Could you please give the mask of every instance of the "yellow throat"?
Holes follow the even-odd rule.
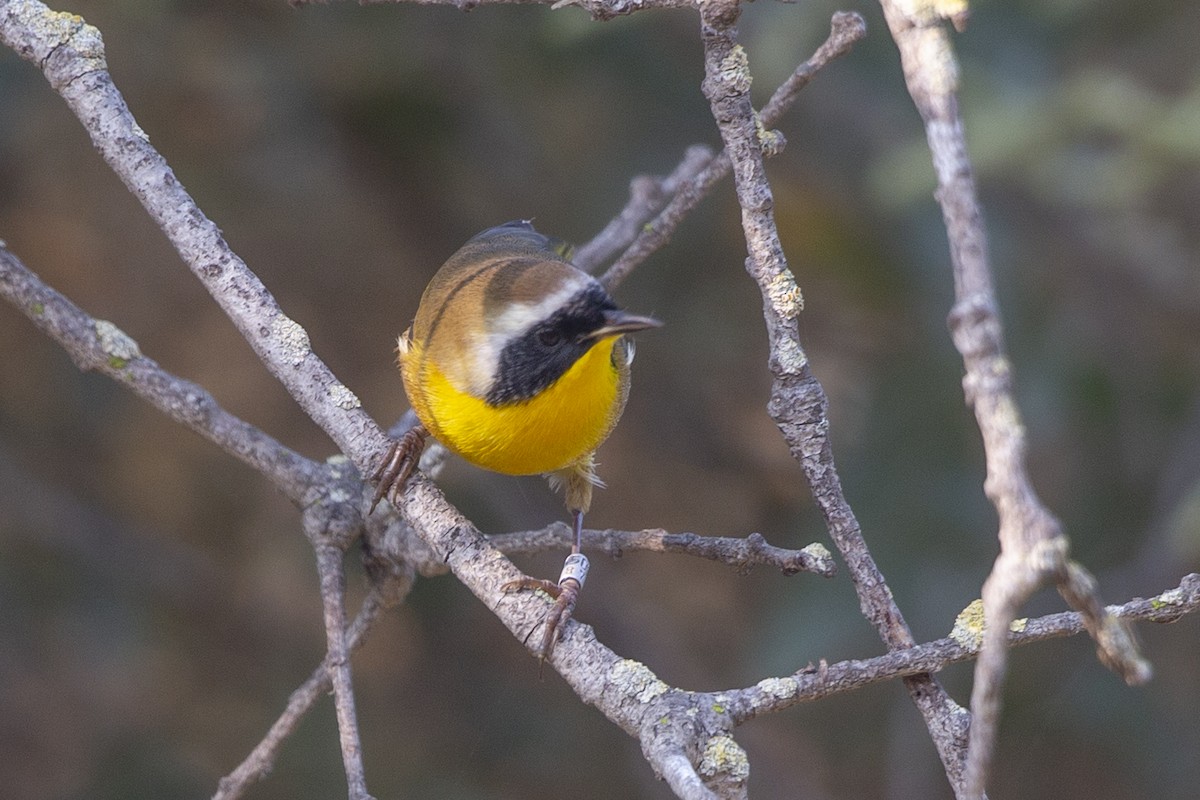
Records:
[[[628,365],[626,345],[618,335],[599,340],[552,384],[528,400],[497,406],[453,386],[437,365],[426,359],[417,342],[401,339],[400,364],[407,395],[420,421],[443,445],[475,465],[504,474],[521,475],[551,473],[586,461],[589,473],[591,455],[613,429],[623,410],[628,391]]]

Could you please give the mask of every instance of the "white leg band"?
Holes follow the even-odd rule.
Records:
[[[581,553],[574,553],[567,557],[561,574],[558,583],[561,586],[564,581],[569,578],[576,580],[581,588],[586,580],[589,569],[589,562],[586,556]]]

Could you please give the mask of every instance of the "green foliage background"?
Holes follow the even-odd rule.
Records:
[[[284,2],[73,2],[66,4],[104,32],[112,74],[144,129],[227,239],[310,334],[317,351],[385,424],[406,408],[391,351],[435,267],[474,231],[517,217],[535,217],[541,230],[584,242],[622,206],[633,174],[668,172],[691,142],[718,143],[699,85],[703,70],[695,12],[649,12],[599,25],[575,8],[289,7]],[[0,776],[10,798],[203,797],[251,749],[322,654],[324,640],[312,558],[293,509],[256,475],[98,376],[82,374],[15,311],[0,312]],[[963,102],[1038,488],[1113,601],[1159,592],[1200,563],[1200,5],[1168,1],[1116,4],[1045,1],[979,4],[957,46],[963,65]],[[784,243],[806,297],[803,340],[831,399],[835,455],[870,545],[919,639],[939,638],[978,590],[996,552],[995,519],[982,493],[982,453],[945,325],[952,284],[928,154],[877,6],[821,2],[747,5],[741,26],[760,102],[824,38],[832,10],[851,7],[868,18],[869,38],[812,84],[780,126],[790,144],[769,166]],[[599,456],[606,481],[588,525],[739,535],[758,530],[779,546],[826,540],[801,476],[764,411],[769,386],[758,293],[741,268],[745,251],[731,185],[725,184],[618,293],[624,306],[666,319],[667,328],[641,336],[630,408]],[[548,677],[459,585],[422,580],[408,604],[388,616],[355,662],[369,784],[379,798],[668,797],[628,738]],[[32,269],[95,316],[114,321],[169,370],[207,386],[226,407],[314,458],[331,455],[330,444],[272,380],[92,148],[80,127],[33,67],[0,52],[0,236]],[[1200,621],[1141,631],[1158,675],[1148,687],[1130,690],[1098,666],[1085,639],[1040,644],[1013,655],[993,796],[1122,799],[1195,796],[1200,782]],[[678,685],[702,690],[743,685],[813,663],[879,653],[847,579],[745,575],[684,559],[633,553],[596,563],[578,614],[608,644]],[[760,719],[738,733],[752,759],[751,791],[763,798],[950,798],[920,718],[896,683]],[[541,481],[498,477],[452,462],[440,483],[486,532],[540,527],[563,513]],[[344,793],[330,701],[302,727],[254,798],[325,798]],[[942,676],[960,702],[969,697],[969,666]],[[555,572],[559,554],[522,562],[535,575]],[[1049,592],[1034,599],[1030,614],[1061,608]]]

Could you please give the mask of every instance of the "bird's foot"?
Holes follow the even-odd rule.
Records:
[[[368,514],[373,512],[379,501],[386,496],[394,503],[417,466],[426,443],[428,432],[422,425],[418,424],[409,430],[398,439],[392,441],[389,450],[371,477],[371,481],[376,483],[376,487]]]
[[[549,580],[526,577],[505,584],[500,588],[505,592],[541,589],[555,599],[555,606],[547,615],[541,644],[537,653],[539,660],[539,669],[551,655],[558,638],[558,631],[570,619],[587,574],[589,566],[587,557],[580,553],[573,553],[567,558],[561,575],[557,583]]]

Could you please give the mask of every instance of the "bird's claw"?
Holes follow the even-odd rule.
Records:
[[[564,577],[557,583],[548,580],[525,577],[505,584],[500,588],[505,592],[541,589],[555,599],[554,607],[548,613],[544,621],[545,626],[540,646],[537,652],[539,663],[539,669],[552,654],[558,638],[558,633],[571,617],[582,587],[580,580],[574,577]]]
[[[426,443],[428,433],[422,425],[416,425],[403,434],[399,439],[393,440],[386,455],[370,478],[376,485],[368,515],[372,512],[383,497],[387,496],[394,504],[418,464]]]

